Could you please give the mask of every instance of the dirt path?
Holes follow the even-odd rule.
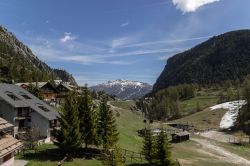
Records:
[[[195,138],[190,139],[200,144],[202,148],[198,150],[198,151],[206,153],[211,155],[217,158],[226,162],[228,162],[234,164],[245,166],[250,166],[250,161],[242,157],[237,155],[237,154],[232,153],[221,147],[220,147],[213,142],[205,139]]]
[[[217,131],[211,130],[209,131],[200,133],[199,135],[200,135],[207,138],[213,139],[220,142],[229,142],[229,139],[233,139],[235,137],[231,136],[233,135],[227,134],[224,132]]]

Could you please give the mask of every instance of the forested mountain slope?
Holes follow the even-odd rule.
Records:
[[[247,74],[250,74],[250,30],[237,30],[239,31],[234,31],[210,38],[210,39],[182,53],[180,53],[168,59],[165,67],[161,74],[154,85],[153,91],[157,91],[168,87],[172,85],[176,85],[186,83],[196,83],[201,85],[205,85],[218,84],[227,80],[233,80],[231,81],[239,80],[243,80]]]
[[[12,81],[18,82],[41,81],[48,81],[48,79],[59,79],[70,82],[76,85],[76,82],[72,76],[67,72],[65,70],[53,69],[45,63],[40,60],[34,55],[30,49],[21,42],[10,32],[2,26],[0,26],[0,62],[1,80],[8,82]]]

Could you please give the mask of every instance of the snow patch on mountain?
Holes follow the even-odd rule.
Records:
[[[225,109],[228,110],[224,115],[221,120],[220,124],[220,128],[223,129],[228,129],[234,126],[235,121],[236,122],[238,115],[239,111],[242,107],[242,106],[246,104],[246,101],[244,100],[239,100],[237,101],[233,101],[220,104],[210,107],[211,110],[221,109]]]

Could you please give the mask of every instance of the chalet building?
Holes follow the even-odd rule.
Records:
[[[10,166],[14,165],[14,157],[15,151],[21,148],[22,147],[22,143],[18,140],[14,138],[11,134],[13,133],[14,127],[14,126],[2,118],[0,118],[0,166]]]
[[[58,93],[57,96],[57,102],[59,105],[63,104],[65,100],[64,99],[68,96],[70,92],[75,91],[69,86],[67,85],[69,84],[61,83],[57,85],[56,89]]]
[[[57,119],[58,113],[50,106],[33,95],[24,89],[16,85],[8,84],[0,84],[0,116],[6,120],[14,125],[14,137],[18,134],[26,131],[31,128],[36,128],[39,132],[40,137],[42,137],[45,142],[50,142],[51,134],[54,128],[57,124]]]
[[[31,87],[31,85],[36,87],[40,89],[41,91],[41,93],[43,100],[49,103],[52,102],[56,102],[57,95],[57,91],[55,87],[49,82],[33,82],[31,83],[19,83],[15,84],[25,89],[27,89],[30,85]]]
[[[190,133],[186,131],[182,131],[184,132],[173,133],[172,136],[172,141],[173,143],[177,143],[189,140],[190,136]]]

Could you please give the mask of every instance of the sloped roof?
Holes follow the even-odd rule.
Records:
[[[11,128],[9,127],[14,127],[12,124],[8,123],[5,119],[1,118],[0,119],[0,131],[4,129]]]
[[[6,134],[0,137],[0,158],[1,158],[6,155],[22,147],[22,143],[18,140],[11,136],[11,135]]]
[[[25,82],[23,83],[18,83],[15,85],[20,86],[25,85],[29,86],[27,85],[33,85],[34,86],[38,85],[38,88],[40,88],[47,84],[49,82],[34,82],[28,83],[30,82]]]
[[[184,132],[175,133],[175,135],[179,136],[183,136],[190,135],[190,133],[186,131],[182,131]]]
[[[0,83],[0,98],[4,100],[12,106],[15,107],[29,107],[44,117],[49,120],[57,119],[58,113],[53,108],[24,89],[16,85]],[[6,94],[12,94],[19,99],[15,100],[14,100]],[[26,99],[26,98],[22,96],[23,94],[27,95],[30,99]],[[41,106],[47,109],[49,111],[45,111],[39,107]]]
[[[69,90],[69,91],[73,91],[73,89],[68,85],[64,83],[62,83],[58,85],[57,88],[60,86],[62,86]]]

